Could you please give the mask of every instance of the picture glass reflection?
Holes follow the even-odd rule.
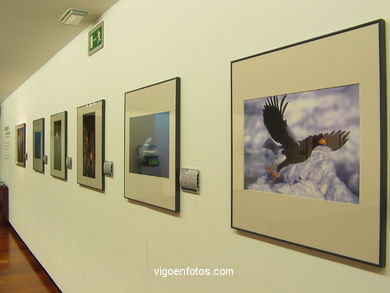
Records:
[[[169,178],[169,121],[170,115],[168,111],[160,113],[135,117],[130,118],[130,165],[129,173],[133,173],[160,177]]]

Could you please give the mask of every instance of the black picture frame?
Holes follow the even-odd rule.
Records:
[[[105,101],[104,99],[77,108],[77,182],[82,186],[91,188],[100,191],[105,191],[105,177],[103,171],[103,166],[105,158]]]
[[[33,162],[33,170],[40,173],[44,173],[44,165],[43,158],[45,154],[45,145],[44,147],[45,141],[45,120],[44,118],[40,118],[33,121],[33,154],[32,158]]]
[[[328,253],[379,267],[385,267],[386,237],[387,165],[386,63],[385,22],[380,19],[339,31],[236,60],[231,62],[231,149],[231,227],[238,230]],[[361,149],[360,154],[360,203],[355,205],[281,195],[266,191],[248,190],[244,188],[244,102],[252,99],[276,97],[289,93],[296,93],[349,84],[359,84],[360,88],[359,100],[360,106]]]
[[[21,123],[23,124],[16,125],[15,128],[15,164],[18,166],[26,168],[26,123]]]
[[[161,209],[177,213],[180,211],[180,184],[179,180],[180,172],[180,96],[181,86],[179,77],[175,77],[164,81],[126,92],[124,96],[124,135],[125,139],[124,148],[125,151],[124,156],[125,160],[124,171],[125,180],[124,185],[124,197],[134,202],[144,204]],[[130,168],[133,153],[130,148],[132,144],[131,137],[131,119],[145,118],[146,119],[152,119],[158,115],[165,115],[168,113],[169,117],[169,149],[169,176],[158,175],[151,173],[140,171],[135,171]],[[147,123],[146,120],[136,122],[140,125]]]
[[[67,180],[67,170],[65,161],[67,156],[67,118],[68,120],[67,110],[59,113],[51,115],[50,118],[50,175],[58,179]]]

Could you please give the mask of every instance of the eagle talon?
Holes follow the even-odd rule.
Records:
[[[272,182],[273,181],[274,184],[277,180],[279,175],[279,173],[275,172],[272,173],[273,178]]]

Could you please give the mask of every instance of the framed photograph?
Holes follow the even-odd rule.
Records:
[[[67,154],[67,112],[65,111],[57,114],[51,115],[50,120],[50,174],[54,177],[65,180],[67,179],[67,169],[65,165],[65,162]]]
[[[26,167],[26,124],[24,123],[15,126],[15,162],[17,166]]]
[[[33,170],[38,171],[36,172],[44,173],[44,164],[43,160],[44,152],[44,118],[42,118],[33,121]]]
[[[125,111],[124,115],[125,131],[125,197],[129,199],[172,211],[179,212],[180,139],[180,78],[174,78],[162,82],[125,93]]]
[[[381,267],[385,263],[386,182],[386,94],[384,22],[380,20],[237,60],[231,63],[232,149],[232,227],[241,230],[330,253]]]
[[[105,106],[105,100],[101,100],[78,108],[77,111],[77,180],[79,184],[99,190],[104,192],[104,177],[103,172],[104,154],[104,150]]]

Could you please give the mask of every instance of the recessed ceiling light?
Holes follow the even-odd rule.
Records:
[[[88,13],[89,12],[77,9],[72,8],[68,9],[66,11],[59,20],[61,23],[69,25],[77,26],[81,21]]]

